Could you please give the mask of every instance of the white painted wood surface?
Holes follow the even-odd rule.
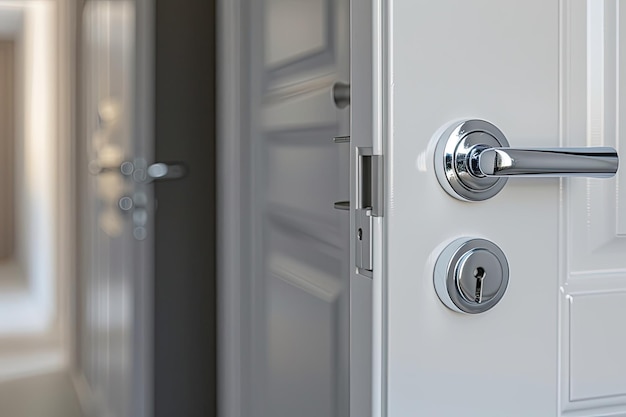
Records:
[[[626,332],[622,322],[626,312],[626,290],[624,170],[614,179],[512,179],[497,197],[477,204],[453,200],[440,188],[433,170],[433,135],[445,124],[459,118],[483,118],[499,126],[513,146],[615,146],[623,157],[625,140],[620,140],[623,117],[624,31],[624,8],[620,1],[581,0],[505,2],[487,0],[420,2],[404,0],[383,3],[383,45],[387,52],[383,80],[383,97],[378,103],[385,111],[386,211],[381,239],[384,245],[384,333],[379,342],[384,355],[382,412],[373,415],[484,416],[574,416],[625,415],[626,407]],[[472,316],[451,312],[437,299],[432,282],[433,263],[445,244],[460,236],[483,237],[497,243],[508,257],[511,271],[509,288],[502,301],[488,313]]]

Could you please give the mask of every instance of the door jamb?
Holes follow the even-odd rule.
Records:
[[[246,130],[245,103],[242,99],[246,86],[244,81],[247,74],[244,59],[246,47],[243,20],[244,16],[242,0],[217,0],[217,7],[217,181],[217,294],[218,322],[217,326],[218,340],[218,414],[222,417],[240,417],[245,415],[246,406],[242,403],[245,384],[242,345],[242,338],[249,325],[249,319],[242,314],[244,282],[242,278],[247,258],[246,243],[242,237],[244,226],[244,193],[246,189],[245,166],[247,151],[244,138]]]

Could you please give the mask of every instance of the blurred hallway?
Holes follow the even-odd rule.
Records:
[[[8,417],[82,417],[81,411],[76,393],[69,375],[65,373],[53,373],[36,376],[26,377],[7,382],[0,383],[0,415]]]
[[[0,261],[0,417],[202,417],[216,414],[215,149],[215,1],[191,0],[182,8],[177,0],[0,0]]]

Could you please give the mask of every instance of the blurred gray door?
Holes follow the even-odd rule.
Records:
[[[144,1],[88,1],[85,5],[82,23],[82,107],[80,113],[83,124],[82,140],[83,154],[79,155],[78,178],[82,220],[81,225],[79,315],[79,372],[84,383],[83,398],[94,416],[119,417],[149,417],[150,318],[149,285],[153,228],[150,224],[154,204],[150,186],[146,180],[146,161],[153,147],[153,140],[148,130],[149,95],[141,88],[150,76],[144,69],[146,48],[140,11],[148,3]]]
[[[251,351],[243,359],[249,376],[243,415],[265,417],[331,417],[348,416],[349,336],[349,212],[333,209],[334,201],[349,200],[349,145],[333,143],[333,137],[350,134],[349,108],[338,109],[330,95],[334,82],[349,82],[349,1],[307,0],[249,0],[243,3],[249,10],[249,21],[243,23],[248,43],[249,96],[243,100],[249,105],[248,146],[249,160],[245,163],[249,182],[249,227],[242,231],[242,239],[250,241],[250,262],[243,274],[250,284],[249,300],[244,303],[250,310],[250,332],[245,335]]]

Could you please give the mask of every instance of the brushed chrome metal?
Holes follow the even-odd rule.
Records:
[[[384,177],[383,155],[373,155],[371,147],[357,147],[355,152],[356,160],[354,165],[357,182],[356,198],[354,203],[355,213],[355,225],[356,229],[355,244],[357,273],[372,278],[373,276],[373,243],[372,238],[373,218],[384,216],[384,200],[383,195]]]
[[[134,165],[132,162],[128,161],[124,161],[120,166],[120,172],[124,175],[128,176],[133,174],[134,169]]]
[[[342,82],[335,82],[332,86],[332,95],[333,101],[338,109],[343,109],[347,107],[350,103],[350,84]]]
[[[471,170],[468,162],[472,160],[473,153],[478,149],[501,147],[508,147],[509,143],[503,133],[490,123],[480,120],[467,120],[452,124],[443,132],[438,141],[435,151],[434,158],[435,172],[442,187],[451,195],[456,198],[467,201],[478,201],[490,198],[497,194],[506,184],[507,178],[483,178],[476,176]]]
[[[148,176],[151,180],[160,180],[179,179],[183,178],[187,174],[187,170],[185,165],[180,163],[171,164],[161,163],[154,163],[147,168],[147,172]]]
[[[619,163],[617,151],[609,147],[577,148],[537,148],[533,149],[511,148],[504,134],[494,125],[486,121],[477,119],[454,122],[441,134],[434,153],[435,172],[441,185],[452,197],[467,201],[482,201],[492,197],[502,190],[509,176],[532,177],[563,177],[580,176],[598,178],[610,178],[616,174]]]
[[[118,204],[121,210],[125,211],[129,211],[130,210],[134,207],[134,203],[132,198],[128,196],[124,196],[119,199]]]
[[[475,314],[482,313],[491,309],[502,299],[508,286],[509,278],[509,266],[505,255],[499,247],[489,240],[477,238],[459,238],[447,246],[441,253],[436,262],[433,277],[436,292],[441,301],[449,308],[454,311],[469,314]]]
[[[492,177],[510,176],[557,177],[582,176],[600,178],[610,178],[616,174],[619,162],[618,155],[615,149],[608,147],[596,147],[592,148],[545,148],[529,149],[507,148],[491,148],[476,152],[474,158],[478,158],[476,175]]]
[[[356,208],[370,208],[372,217],[382,217],[384,214],[384,161],[382,155],[373,155],[371,147],[356,147],[356,177],[358,178],[357,191]]]
[[[333,142],[336,143],[350,143],[351,139],[352,138],[348,135],[346,136],[337,136],[333,138]]]
[[[371,277],[373,269],[373,249],[371,236],[372,226],[372,210],[368,208],[357,208],[355,214],[356,228],[355,245],[356,265],[360,274]]]
[[[136,182],[140,182],[160,180],[180,179],[185,177],[187,173],[187,167],[181,163],[174,163],[170,164],[159,162],[151,165],[145,168],[146,164],[145,160],[138,158],[135,162],[125,161],[118,165],[101,165],[96,161],[91,161],[88,166],[88,171],[93,175],[98,175],[103,173],[118,172],[126,176],[132,176]]]

